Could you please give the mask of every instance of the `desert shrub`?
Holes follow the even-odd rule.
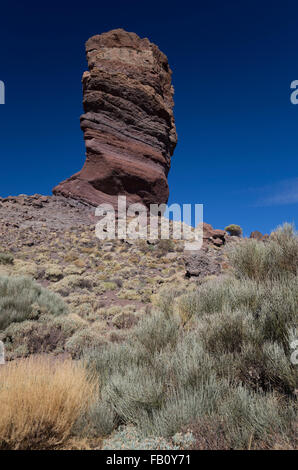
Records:
[[[242,234],[242,230],[240,226],[235,224],[230,224],[230,225],[225,227],[225,231],[226,231],[232,236],[236,236],[240,237]]]
[[[86,371],[80,364],[69,361],[57,361],[41,358],[30,358],[8,364],[0,369],[0,400],[1,404],[0,425],[0,449],[50,449],[57,448],[63,444],[71,434],[74,425],[80,416],[92,402],[96,388],[96,384],[88,378]]]
[[[103,433],[105,428],[109,432],[120,424],[133,424],[143,436],[158,436],[171,437],[188,424],[196,421],[199,415],[226,422],[225,440],[234,448],[249,448],[254,426],[259,426],[260,430],[253,438],[258,441],[261,435],[264,442],[264,433],[273,436],[276,432],[286,434],[295,417],[286,402],[274,403],[276,409],[273,418],[270,418],[274,406],[268,406],[264,408],[261,422],[257,421],[259,410],[267,400],[271,400],[270,390],[279,380],[277,390],[286,390],[285,382],[294,379],[288,368],[284,369],[285,363],[283,358],[274,374],[273,366],[270,373],[265,361],[263,366],[270,384],[267,388],[269,395],[260,395],[260,385],[250,383],[251,374],[258,373],[253,367],[253,362],[245,363],[247,344],[251,345],[248,332],[244,328],[245,322],[236,311],[231,323],[236,322],[238,333],[238,323],[241,319],[241,344],[232,342],[232,347],[228,344],[229,332],[222,328],[224,319],[220,318],[217,334],[220,346],[210,339],[211,327],[208,334],[204,320],[201,332],[196,328],[192,331],[181,333],[179,339],[169,349],[168,344],[151,352],[143,346],[133,334],[127,343],[113,344],[106,349],[94,351],[87,358],[91,370],[96,369],[101,381],[101,392],[98,397],[99,417],[104,427],[98,424],[97,429]],[[227,357],[227,362],[232,361],[235,369],[232,374],[228,367],[224,374],[220,362],[220,356]],[[113,420],[104,425],[105,417],[100,414],[109,409],[113,410]],[[282,407],[285,411],[283,426],[274,427],[272,423],[279,422]],[[278,365],[270,350],[263,352],[263,359],[267,356],[273,358],[272,364]],[[206,333],[208,346],[212,348],[208,353],[203,337]],[[243,376],[244,369],[248,375],[249,379]],[[247,385],[237,386],[237,381]],[[257,399],[258,395],[262,397],[261,403]],[[282,373],[284,382],[281,387]],[[239,406],[234,405],[235,399]]]
[[[225,417],[226,424],[233,448],[244,449],[251,448],[252,442],[257,442],[261,439],[264,443],[273,437],[276,433],[287,434],[296,418],[295,410],[292,405],[286,406],[280,406],[277,397],[273,394],[263,394],[251,392],[242,386],[238,386],[236,389],[232,390],[228,397],[220,404],[219,415]]]
[[[67,312],[67,309],[61,297],[42,287],[34,281],[29,278],[23,277],[12,277],[0,276],[0,330],[5,329],[10,323],[17,322],[21,322],[27,319],[34,318],[38,318],[41,313],[48,313],[56,316]]]
[[[66,340],[65,345],[65,351],[71,354],[72,359],[77,359],[83,356],[85,350],[92,348],[99,347],[105,344],[105,341],[101,333],[94,328],[89,327],[87,328],[83,328],[78,330],[70,337]]]
[[[212,374],[213,368],[213,361],[209,354],[205,351],[198,335],[197,331],[192,331],[181,337],[174,351],[169,351],[158,358],[157,362],[158,368],[162,371],[163,375],[171,378],[172,387],[178,386],[183,389],[195,389]]]
[[[295,412],[293,407],[283,408],[278,405],[276,396],[269,394],[264,395],[250,392],[243,386],[239,386],[236,388],[232,388],[220,403],[216,414],[204,416],[197,416],[195,421],[182,428],[184,433],[186,431],[191,432],[194,439],[190,449],[197,450],[252,449],[261,447],[265,448],[272,447],[277,436],[285,440],[287,435],[292,435],[292,445],[294,441],[291,429],[295,418]]]
[[[222,277],[220,278],[212,279],[201,285],[198,289],[181,296],[178,300],[178,310],[181,317],[184,318],[200,317],[205,314],[219,313],[228,309],[232,311],[242,308],[246,311],[251,311],[258,313],[261,307],[264,294],[263,289],[255,282],[250,280],[240,281],[231,277]]]
[[[128,342],[120,343],[117,342],[108,344],[105,348],[100,349],[96,348],[90,349],[85,351],[84,358],[85,361],[91,370],[96,372],[102,385],[106,383],[114,372],[125,373],[126,370],[139,364],[149,364],[151,360],[147,351],[146,351],[137,344],[132,344]]]
[[[288,334],[289,328],[294,327],[297,323],[298,299],[298,277],[291,277],[287,279],[282,279],[278,282],[263,284],[264,293],[261,306],[259,310],[258,323],[264,341],[269,340],[273,342],[277,342],[283,345],[285,349],[288,348],[289,342],[289,336]]]
[[[241,352],[243,345],[250,340],[254,341],[253,334],[253,317],[250,315],[244,315],[240,312],[236,311],[234,312],[225,312],[212,316],[205,320],[203,329],[201,327],[201,339],[207,351],[217,356],[224,354]]]
[[[180,328],[179,321],[173,316],[170,321],[164,316],[158,313],[154,313],[154,314],[146,316],[139,324],[134,332],[134,336],[140,345],[141,345],[148,351],[152,353],[159,351],[168,346],[173,348],[178,340],[179,326]]]
[[[240,382],[244,383],[250,388],[257,390],[265,390],[263,391],[275,390],[283,394],[293,395],[298,382],[298,374],[297,367],[291,363],[289,357],[281,346],[275,343],[268,342],[257,346],[255,344],[249,343],[244,346],[241,353],[238,358],[234,358],[235,363]]]
[[[196,448],[231,448],[236,449],[271,448],[282,443],[290,448],[294,446],[294,429],[296,417],[295,396],[298,381],[297,366],[291,365],[289,344],[297,330],[298,292],[297,277],[285,255],[289,247],[295,245],[294,235],[289,228],[283,228],[274,233],[267,242],[241,242],[237,248],[247,250],[244,256],[238,254],[234,258],[234,274],[210,280],[199,285],[190,285],[187,290],[163,288],[155,302],[156,311],[141,317],[139,323],[130,333],[125,342],[111,344],[104,348],[90,350],[85,357],[88,367],[98,375],[101,387],[95,409],[99,410],[93,423],[101,435],[106,435],[114,429],[112,436],[107,442],[107,448],[120,442],[126,448],[125,434],[132,426],[138,437],[136,446],[146,445],[151,436],[161,436],[174,443],[173,436],[188,429],[192,432],[196,441],[191,444]],[[258,255],[251,261],[251,247]],[[281,268],[280,274],[275,269],[275,260]]]
[[[80,275],[71,274],[56,282],[54,286],[52,286],[55,291],[62,294],[60,295],[68,296],[70,292],[73,292],[85,289],[86,293],[92,290],[95,284],[93,279],[89,277],[83,277]]]
[[[297,294],[297,278],[271,282],[258,283],[251,280],[242,281],[226,278],[219,281],[212,281],[200,287],[196,292],[186,295],[188,304],[196,306],[192,314],[198,321],[192,325],[197,334],[198,340],[205,350],[216,362],[216,370],[219,376],[229,375],[255,389],[259,387],[265,390],[273,388],[287,394],[293,393],[297,379],[297,371],[290,361],[289,345],[297,322],[298,301]]]
[[[99,430],[106,428],[110,431],[113,426],[133,424],[143,436],[172,436],[190,423],[197,422],[198,416],[218,417],[220,423],[226,423],[225,442],[236,448],[248,448],[252,439],[259,441],[264,433],[284,435],[294,419],[290,411],[292,405],[285,403],[274,403],[276,412],[271,420],[273,406],[264,407],[262,422],[257,421],[260,404],[272,400],[271,389],[292,396],[296,379],[296,369],[290,364],[282,345],[264,344],[260,341],[258,327],[254,324],[254,316],[248,311],[233,310],[201,315],[190,331],[183,331],[175,317],[162,314],[156,314],[143,318],[126,343],[112,344],[103,349],[91,351],[86,358],[91,370],[95,369],[101,380],[101,392],[98,398],[99,415],[106,409],[114,410],[111,425],[97,426]],[[278,420],[283,406],[285,411],[284,425],[285,431],[271,424]],[[252,428],[259,425],[260,431],[252,436]],[[238,407],[232,405],[234,399]]]
[[[13,264],[14,260],[14,256],[9,253],[0,253],[0,264],[9,265]]]
[[[217,412],[218,408],[218,403],[222,401],[229,388],[228,383],[224,380],[218,380],[214,375],[210,375],[207,380],[203,380],[193,388],[184,387],[179,384],[171,391],[158,409],[153,410],[142,417],[139,426],[145,435],[159,435],[167,437],[173,436],[183,427],[200,415],[210,415]]]
[[[262,342],[269,340],[278,342],[283,344],[285,348],[289,344],[288,333],[288,327],[294,327],[297,321],[298,301],[298,277],[291,277],[289,278],[283,278],[278,281],[265,281],[261,283],[254,280],[248,279],[239,280],[229,277],[224,277],[221,279],[212,280],[202,285],[198,290],[181,296],[178,300],[178,310],[182,319],[195,317],[200,318],[204,315],[216,314],[223,314],[223,322],[229,323],[230,319],[230,312],[240,311],[245,315],[252,314],[251,323],[257,327],[259,337]]]
[[[229,258],[231,263],[234,268],[236,276],[240,278],[247,278],[254,279],[258,281],[263,281],[264,279],[273,280],[279,280],[282,276],[297,275],[298,263],[298,237],[294,230],[293,226],[286,224],[271,234],[268,241],[264,243],[252,239],[246,240],[240,244],[232,248],[229,253]]]
[[[53,282],[56,282],[62,279],[63,277],[63,271],[60,266],[54,264],[51,264],[43,266],[44,274],[45,279],[47,279]],[[41,275],[41,272],[39,272],[39,275]]]
[[[101,396],[103,401],[111,404],[116,414],[119,423],[132,423],[141,426],[148,413],[151,414],[154,409],[159,409],[162,403],[165,389],[164,385],[164,381],[160,375],[160,373],[152,368],[146,368],[141,365],[129,368],[125,374],[114,372],[102,389]]]
[[[116,315],[114,317],[112,321],[113,325],[120,329],[126,328],[130,328],[138,323],[138,316],[133,313],[131,313],[123,311],[123,312]]]
[[[280,250],[279,255],[280,257],[279,259],[280,267],[284,269],[282,270],[289,271],[294,274],[297,274],[298,256],[298,235],[293,224],[286,223],[282,226],[278,227],[275,231],[270,234],[270,240],[278,244]]]
[[[180,317],[183,324],[185,324],[193,318],[200,310],[199,299],[197,295],[191,292],[191,293],[186,294],[181,296],[178,300],[178,312]]]
[[[53,324],[53,322],[46,323],[26,320],[20,323],[12,323],[6,328],[0,336],[5,344],[8,358],[13,359],[17,357],[22,357],[33,354],[56,352],[63,352],[64,348],[64,344],[67,336],[58,325]]]
[[[177,297],[181,295],[183,291],[182,290],[171,288],[165,287],[160,290],[159,294],[155,299],[155,303],[159,311],[166,315],[166,316],[170,316],[173,315],[174,305]]]
[[[97,400],[90,405],[85,413],[81,415],[76,424],[74,430],[76,434],[90,436],[98,437],[99,436],[103,437],[108,436],[113,432],[117,425],[116,414],[112,408],[106,402]]]
[[[118,286],[116,282],[112,281],[106,281],[102,284],[105,291],[112,291],[118,288]]]

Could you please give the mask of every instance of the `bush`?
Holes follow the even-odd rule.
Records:
[[[225,227],[225,231],[226,231],[232,236],[236,236],[241,237],[242,233],[242,230],[240,226],[235,224],[228,225],[230,226]]]
[[[279,280],[283,277],[292,275],[296,276],[298,271],[298,237],[294,230],[293,226],[286,224],[271,234],[268,241],[264,243],[252,239],[246,240],[240,244],[232,248],[229,253],[229,258],[231,263],[234,268],[236,276],[241,279],[245,278],[254,279],[258,281],[262,281],[266,279],[271,280]]]
[[[174,317],[169,320],[161,314],[154,314],[146,317],[140,322],[134,333],[136,340],[148,351],[152,353],[160,351],[167,347],[174,347],[177,341],[180,326],[178,320]]]
[[[181,430],[185,425],[191,422],[198,416],[216,414],[218,409],[218,404],[223,400],[229,389],[228,384],[225,380],[218,380],[213,374],[206,379],[201,380],[199,384],[192,388],[187,385],[178,383],[172,390],[164,400],[159,409],[153,410],[145,416],[143,418],[139,426],[145,435],[159,435],[167,437],[171,437]]]
[[[148,369],[141,365],[129,368],[125,374],[114,372],[109,380],[102,388],[102,398],[105,403],[110,403],[116,414],[118,423],[131,423],[142,426],[144,418],[154,410],[160,408],[163,400],[163,395],[165,390],[164,381],[159,372],[151,368]]]
[[[95,383],[88,379],[86,371],[81,365],[68,361],[64,362],[41,358],[37,359],[31,358],[8,364],[0,369],[0,401],[1,405],[0,424],[0,449],[52,449],[60,447],[68,438],[77,420],[92,402],[96,388]]]
[[[0,276],[0,331],[8,327],[12,322],[21,322],[27,319],[38,318],[41,313],[48,313],[56,316],[67,312],[67,309],[61,297],[49,291],[30,279],[25,277],[12,277]]]
[[[298,377],[296,368],[291,364],[289,346],[297,321],[298,299],[298,291],[297,278],[284,279],[280,281],[258,283],[249,279],[239,280],[231,278],[224,278],[220,280],[214,280],[203,285],[195,292],[186,295],[187,302],[181,298],[179,304],[192,306],[193,325],[197,338],[203,348],[215,362],[215,368],[218,375],[223,377],[228,375],[254,389],[261,388],[265,390],[275,389],[282,393],[292,394],[295,390]]]
[[[207,321],[205,321],[204,328],[202,328],[202,341],[207,351],[217,356],[230,353],[240,353],[244,344],[251,339],[252,333],[253,317],[250,315],[244,315],[240,312],[230,312],[232,313],[225,312],[212,317]]]
[[[7,253],[0,253],[0,264],[8,265],[8,264],[12,265],[14,261],[14,257],[11,254]]]
[[[193,329],[188,332],[180,330],[180,336],[173,341],[164,340],[156,342],[152,339],[152,349],[150,350],[147,338],[164,337],[160,330],[170,331],[172,319],[161,314],[141,320],[139,326],[133,333],[127,343],[113,344],[102,350],[93,350],[86,359],[93,370],[95,369],[101,379],[101,392],[97,401],[100,412],[95,419],[95,426],[101,433],[105,428],[107,433],[120,424],[133,424],[143,436],[158,436],[171,437],[200,416],[214,417],[221,422],[225,421],[227,413],[225,406],[230,410],[225,439],[235,447],[245,448],[249,446],[252,425],[245,424],[250,417],[250,406],[254,407],[258,396],[263,396],[262,401],[271,400],[270,390],[274,388],[278,391],[292,395],[295,381],[295,370],[288,361],[282,348],[273,350],[269,343],[266,347],[259,344],[258,331],[253,325],[253,316],[235,310],[227,319],[224,314],[203,315]],[[289,412],[287,421],[285,417],[285,428],[292,427],[291,406],[282,400],[276,405],[277,418],[282,409]],[[232,407],[233,397],[239,401],[244,395],[251,404],[235,412]],[[272,427],[272,421],[266,414],[265,408],[262,425],[268,434],[277,432]],[[239,428],[235,415],[244,423]],[[107,422],[105,414],[107,413],[114,418]],[[261,388],[270,395],[260,395]],[[260,438],[260,434],[254,437],[257,442]],[[268,413],[272,413],[272,407],[268,407]],[[260,362],[256,361],[259,353]]]
[[[117,425],[116,418],[116,414],[113,409],[109,406],[107,406],[107,403],[103,401],[97,401],[91,405],[86,415],[81,422],[81,427],[83,422],[84,423],[83,427],[87,427],[88,435],[101,436],[105,437],[110,435],[113,431]]]
[[[298,382],[298,374],[297,367],[290,362],[289,355],[285,353],[284,349],[276,343],[267,342],[261,345],[257,345],[250,343],[246,344],[242,349],[241,355],[236,360],[234,359],[238,377],[240,382],[246,384],[246,386],[256,391],[260,390],[267,391],[274,390],[284,395],[293,396]]]
[[[32,354],[53,353],[57,354],[65,352],[65,344],[68,338],[72,336],[76,331],[81,329],[82,325],[80,321],[73,318],[69,315],[54,316],[49,314],[39,318],[39,321],[30,320],[26,320],[20,323],[12,323],[4,330],[0,332],[0,338],[5,344],[6,355],[8,360],[12,360],[20,357],[24,357]]]
[[[85,350],[95,347],[99,347],[100,345],[104,345],[106,341],[105,340],[100,332],[96,331],[95,327],[89,327],[80,329],[76,332],[69,338],[67,340],[65,344],[65,350],[71,354],[72,359],[78,359],[83,355]]]
[[[295,411],[293,406],[280,406],[277,397],[273,394],[263,394],[249,392],[244,386],[240,386],[232,390],[229,396],[226,400],[222,402],[219,411],[221,416],[225,417],[229,434],[235,449],[246,449],[251,448],[253,442],[256,447],[259,441],[265,442],[270,445],[272,437],[277,434],[288,434],[296,418]]]
[[[172,316],[174,307],[175,299],[183,292],[178,290],[166,287],[161,289],[160,294],[155,300],[156,306],[157,306],[159,311],[163,313],[167,316]]]
[[[289,345],[297,330],[298,292],[298,280],[290,260],[289,251],[295,258],[296,235],[287,226],[273,233],[268,242],[242,241],[232,253],[234,275],[214,279],[186,291],[162,289],[156,304],[158,311],[142,318],[125,343],[110,345],[106,348],[90,351],[86,357],[87,363],[91,370],[95,370],[100,378],[101,388],[97,403],[102,428],[97,423],[97,429],[105,429],[107,433],[123,424],[125,434],[132,424],[138,435],[138,446],[143,445],[149,436],[161,436],[172,441],[174,435],[189,428],[194,434],[196,448],[231,448],[235,449],[262,448],[272,448],[279,445],[294,447],[295,403],[298,375],[297,366],[291,365]],[[115,442],[119,440],[126,446],[118,432],[112,436],[118,436]]]

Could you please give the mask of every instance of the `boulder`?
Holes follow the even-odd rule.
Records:
[[[186,277],[198,277],[202,278],[211,275],[219,275],[221,272],[221,264],[219,259],[216,259],[208,249],[202,249],[197,251],[191,252],[184,256],[185,267],[186,271]]]
[[[202,227],[203,225],[203,243],[204,245],[208,244],[212,244],[216,246],[221,246],[225,244],[226,240],[226,232],[223,230],[218,229],[214,229],[211,225],[204,222],[203,223],[198,225],[198,227]]]

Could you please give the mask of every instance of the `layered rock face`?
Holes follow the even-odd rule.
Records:
[[[53,189],[54,194],[81,200],[90,204],[110,203],[116,207],[118,195],[126,195],[128,203],[139,202],[147,206],[152,203],[167,203],[169,192],[167,180],[171,157],[177,142],[177,138],[173,113],[173,88],[171,82],[171,72],[167,58],[157,47],[146,38],[141,40],[135,33],[128,33],[120,28],[91,38],[85,43],[89,70],[83,74],[83,102],[85,114],[81,115],[81,124],[86,145],[86,161],[82,170]]]

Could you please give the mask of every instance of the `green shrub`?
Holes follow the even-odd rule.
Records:
[[[295,402],[295,393],[298,381],[298,369],[290,361],[289,342],[296,338],[298,302],[298,280],[287,253],[291,250],[295,258],[296,235],[286,226],[271,235],[268,242],[242,241],[232,254],[234,274],[211,280],[186,291],[162,289],[156,304],[158,310],[152,314],[141,317],[137,327],[131,331],[126,343],[111,344],[104,348],[90,350],[86,356],[87,366],[98,374],[101,386],[97,406],[100,432],[108,432],[122,424],[129,426],[122,429],[128,430],[132,424],[139,437],[137,446],[144,445],[148,436],[161,436],[171,441],[176,434],[193,426],[195,442],[190,445],[202,448],[270,448],[281,444],[294,448]],[[120,430],[115,432],[106,446],[114,445],[120,440],[126,448]]]
[[[232,236],[236,236],[240,237],[242,234],[242,230],[240,226],[235,224],[228,225],[230,226],[225,227],[225,231],[226,231]]]
[[[229,258],[231,263],[234,268],[236,276],[241,279],[246,278],[254,279],[258,281],[262,281],[266,279],[271,280],[279,280],[283,277],[291,275],[297,276],[298,264],[298,237],[294,230],[293,226],[286,224],[271,234],[267,242],[262,242],[252,239],[246,240],[231,249],[229,253]]]
[[[150,351],[147,337],[159,337],[161,325],[173,322],[172,318],[157,314],[150,317],[149,328],[147,319],[142,319],[139,326],[133,333],[127,343],[113,344],[104,349],[91,351],[86,359],[92,370],[96,370],[101,381],[101,392],[98,398],[99,410],[112,409],[114,427],[120,424],[133,424],[143,436],[172,436],[185,426],[197,420],[197,416],[215,417],[226,424],[226,438],[236,448],[247,448],[251,439],[252,429],[257,415],[256,406],[260,407],[258,399],[259,395],[266,404],[267,397],[271,401],[271,395],[261,395],[261,389],[269,393],[271,389],[292,395],[295,382],[296,372],[286,356],[282,346],[273,348],[271,343],[259,344],[258,331],[254,324],[252,315],[234,310],[226,320],[224,313],[202,316],[195,327],[187,333],[180,330],[180,336],[173,341],[164,340],[153,343]],[[268,405],[263,413],[262,422],[257,425],[269,435],[276,433],[276,427],[272,428],[272,422],[277,419],[283,406],[288,411],[292,406],[282,402],[276,404],[276,413],[271,420],[272,407]],[[288,422],[285,418],[285,426],[291,427],[293,418],[290,412]],[[254,438],[260,440],[261,430]],[[166,331],[172,331],[169,324]],[[102,418],[103,425],[106,419]]]
[[[252,343],[245,344],[242,349],[241,355],[234,359],[235,367],[240,382],[245,383],[250,388],[254,390],[261,390],[266,391],[275,390],[283,395],[293,396],[298,382],[298,374],[297,367],[290,362],[290,357],[281,346],[275,343],[267,342],[261,345],[256,345]]]
[[[102,389],[102,399],[107,403],[111,403],[119,422],[126,423],[132,423],[141,426],[147,415],[152,413],[152,411],[161,407],[164,396],[165,386],[164,381],[160,374],[152,368],[146,368],[143,366],[136,366],[133,368],[129,368],[124,375],[114,372],[107,383]]]
[[[245,311],[251,311],[258,314],[262,304],[265,295],[264,288],[254,281],[248,280],[242,281],[229,277],[221,277],[207,282],[200,286],[197,290],[181,296],[178,301],[178,311],[183,318],[188,315],[190,317],[200,317],[205,314],[213,314],[228,310],[234,311],[241,308]]]
[[[175,300],[182,292],[176,289],[166,287],[161,289],[160,294],[157,298],[156,301],[156,307],[157,305],[159,311],[163,313],[167,316],[169,316],[173,315],[173,312]]]
[[[230,353],[240,353],[244,344],[251,339],[252,335],[253,321],[253,317],[250,315],[244,315],[240,312],[225,312],[211,317],[205,321],[201,336],[206,349],[210,353],[214,354],[217,356]]]
[[[183,389],[197,389],[203,381],[207,381],[214,369],[213,364],[213,360],[209,354],[204,348],[197,331],[195,330],[181,336],[174,351],[170,351],[162,355],[157,362],[158,367],[162,371],[163,375],[171,378],[172,387],[178,386]]]
[[[70,338],[68,338],[65,344],[65,348],[66,352],[70,353],[73,359],[79,359],[83,355],[85,350],[90,348],[99,347],[106,342],[101,334],[93,328],[90,327],[80,329],[73,334]]]
[[[8,265],[8,264],[12,265],[14,261],[14,257],[11,254],[7,253],[0,253],[0,264]]]
[[[218,405],[224,398],[229,389],[228,384],[225,380],[218,380],[214,375],[210,375],[207,380],[202,380],[193,390],[184,386],[176,386],[174,390],[170,393],[164,401],[160,409],[153,410],[146,417],[144,416],[140,424],[140,427],[145,435],[159,435],[169,437],[180,431],[182,427],[194,420],[198,416],[207,415],[211,416],[213,413],[217,413]]]
[[[97,401],[90,406],[87,412],[82,416],[80,418],[76,424],[76,429],[75,427],[76,434],[84,434],[88,436],[93,436],[98,438],[100,436],[104,437],[110,435],[117,426],[116,415],[112,408],[104,401]]]
[[[96,372],[102,385],[106,383],[114,372],[125,374],[126,370],[140,364],[149,365],[151,361],[150,353],[143,349],[145,348],[140,348],[138,343],[133,344],[129,341],[122,343],[110,343],[104,348],[99,349],[95,348],[89,350],[85,350],[84,358],[87,364],[92,370]]]
[[[289,434],[292,424],[295,420],[295,411],[293,405],[285,406],[280,406],[277,397],[273,394],[263,394],[250,392],[242,385],[231,391],[227,398],[220,404],[219,415],[225,417],[227,429],[234,449],[247,449],[251,447],[252,441],[257,442],[258,440],[270,444],[272,437],[277,434]]]
[[[55,316],[66,313],[67,309],[61,297],[49,291],[30,279],[25,277],[12,277],[0,276],[0,330],[5,329],[10,323],[17,322],[21,322],[27,319],[38,318],[41,313],[48,313]]]
[[[145,317],[139,324],[134,332],[134,336],[139,343],[141,345],[148,351],[152,353],[160,351],[167,347],[174,347],[178,339],[179,327],[180,327],[178,319],[174,317],[169,320],[161,314],[154,314]]]

